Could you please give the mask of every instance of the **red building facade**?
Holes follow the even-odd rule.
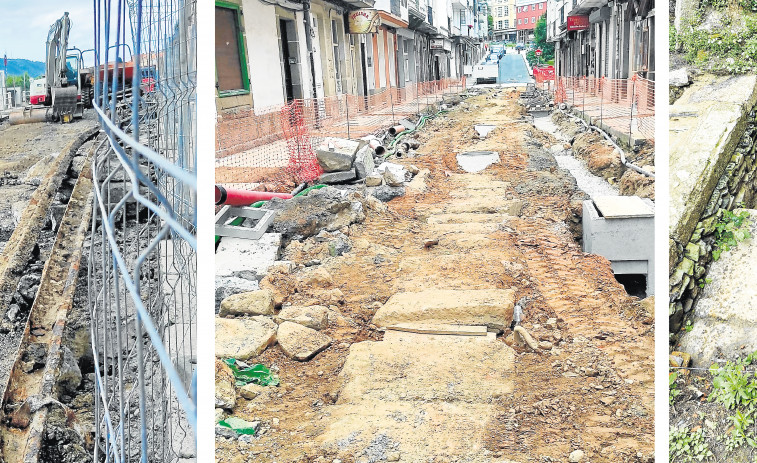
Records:
[[[546,1],[536,0],[516,0],[516,38],[518,43],[527,43],[533,40],[533,31],[538,20],[542,16],[546,14],[547,10],[547,5]]]

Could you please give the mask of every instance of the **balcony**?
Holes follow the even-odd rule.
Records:
[[[570,11],[567,15],[587,15],[592,10],[607,5],[608,0],[573,0],[571,5],[571,3],[566,4],[566,6]]]

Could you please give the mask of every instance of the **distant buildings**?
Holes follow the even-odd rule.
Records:
[[[516,41],[524,44],[532,42],[534,38],[534,30],[537,22],[540,17],[546,14],[547,10],[547,2],[543,0],[515,0],[517,24],[516,27]]]
[[[216,46],[217,110],[221,112],[246,108],[256,111],[295,99],[321,98],[347,94],[368,96],[389,89],[411,87],[417,82],[462,77],[467,67],[480,60],[483,50],[483,39],[487,36],[486,3],[478,0],[336,0],[332,3],[325,0],[218,0],[216,4]]]
[[[490,0],[491,4],[490,8],[493,19],[494,30],[493,33],[493,39],[499,41],[515,42],[516,38],[516,13],[515,0]]]
[[[636,75],[654,81],[654,43],[655,13],[653,0],[632,1],[628,0],[611,2],[607,0],[549,0],[547,10],[547,39],[555,43],[555,60],[556,74],[560,76],[587,76],[623,79]]]

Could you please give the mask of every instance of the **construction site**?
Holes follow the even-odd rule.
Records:
[[[46,74],[33,83],[30,100],[0,114],[0,457],[3,463],[196,461],[196,323],[195,196],[196,192],[194,91],[196,24],[195,2],[129,1],[95,2],[90,16],[73,18],[63,10],[45,38],[39,37],[40,47],[45,47]],[[90,43],[69,44],[69,31],[76,26],[94,28]]]
[[[530,69],[499,71],[520,81],[485,85],[446,80],[369,95],[293,101],[279,108],[218,116],[216,164],[216,461],[225,463],[250,461],[271,462],[646,462],[654,461],[654,137],[620,115],[608,116],[609,107],[629,104],[631,80],[603,93],[587,86],[534,82]],[[630,137],[612,137],[591,111],[589,100],[605,108],[604,117]],[[653,83],[642,95],[654,101]],[[519,63],[520,58],[501,61],[500,67]],[[644,122],[654,127],[653,112]]]

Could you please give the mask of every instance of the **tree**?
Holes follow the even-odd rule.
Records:
[[[494,20],[492,15],[490,13],[487,18],[488,24],[488,29],[490,35],[494,29]]]
[[[30,84],[32,79],[26,71],[24,75],[18,76],[19,75],[6,76],[6,87],[22,87],[23,91],[28,91],[30,88]]]
[[[535,26],[534,33],[534,45],[536,49],[541,49],[542,53],[541,57],[537,58],[534,51],[528,51],[527,58],[530,64],[536,64],[537,62],[544,63],[554,58],[554,43],[547,41],[546,20],[546,16],[542,15],[538,20]]]

